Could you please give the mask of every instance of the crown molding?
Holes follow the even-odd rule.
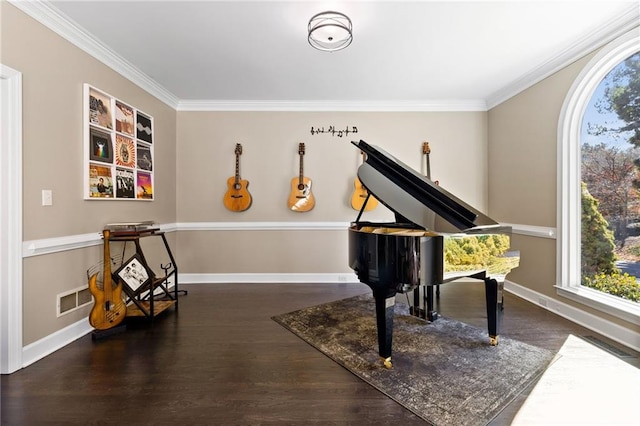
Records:
[[[79,26],[47,1],[41,0],[22,1],[18,0],[7,0],[13,5],[28,15],[98,60],[172,108],[176,109],[178,102],[177,97],[108,47],[83,28]]]
[[[178,104],[177,111],[278,111],[333,112],[337,111],[350,112],[435,112],[458,111],[487,111],[487,106],[485,100],[433,100],[411,101],[289,101],[259,101],[255,100],[239,101],[191,100],[180,100]]]
[[[631,6],[621,15],[611,20],[608,24],[594,30],[590,36],[571,46],[531,71],[505,86],[486,99],[487,109],[491,109],[562,69],[579,59],[610,42],[623,34],[640,25],[640,9],[637,4]]]

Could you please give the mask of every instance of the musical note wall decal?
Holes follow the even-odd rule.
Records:
[[[331,134],[332,137],[345,137],[351,134],[355,134],[359,132],[356,126],[347,126],[343,129],[339,129],[335,126],[332,125],[325,129],[325,127],[311,127],[311,135],[315,135],[327,133],[327,134]]]

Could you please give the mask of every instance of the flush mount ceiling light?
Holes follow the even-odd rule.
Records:
[[[326,11],[314,15],[310,20],[308,26],[308,42],[315,48],[324,51],[335,51],[343,49],[350,45],[353,39],[352,30],[352,22],[345,14],[333,11]]]

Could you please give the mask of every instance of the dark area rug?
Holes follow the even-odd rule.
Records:
[[[392,369],[384,368],[378,355],[374,299],[369,295],[362,295],[330,303],[312,307],[273,317],[274,320],[362,379],[428,422],[437,425],[486,425],[523,390],[544,371],[554,356],[550,351],[500,336],[498,346],[489,346],[487,331],[443,317],[432,323],[410,316],[406,304],[396,303],[393,340]]]

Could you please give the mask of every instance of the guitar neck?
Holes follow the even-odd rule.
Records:
[[[426,177],[429,179],[431,179],[430,167],[430,163],[429,154],[426,154]]]
[[[424,142],[426,143],[423,143],[423,154],[425,155],[426,167],[426,177],[431,180],[430,165],[430,150],[428,142]]]
[[[303,183],[303,159],[304,155],[302,154],[300,154],[300,158],[299,163],[300,163],[299,174],[299,184],[302,185]]]
[[[240,182],[239,163],[239,156],[240,155],[236,154],[235,167],[235,184],[239,184]]]
[[[110,234],[110,230],[103,230],[103,267],[103,289],[106,293],[111,291],[111,268],[110,261],[111,263],[110,252],[110,246],[109,242]]]

